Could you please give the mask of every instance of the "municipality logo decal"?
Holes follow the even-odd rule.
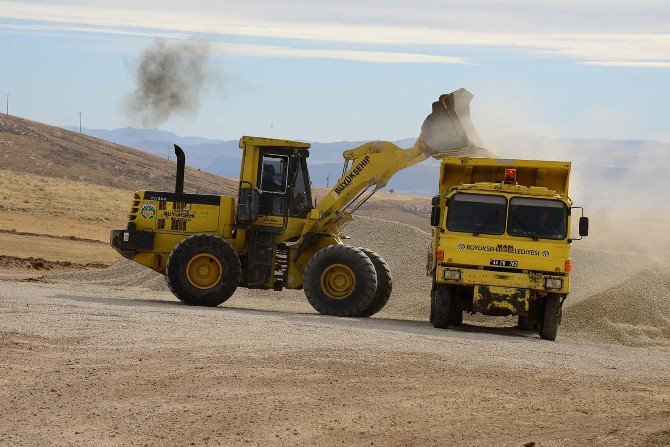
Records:
[[[140,212],[142,217],[146,219],[153,219],[156,215],[156,209],[153,205],[149,204],[144,204],[146,205],[143,205]]]
[[[548,250],[544,250],[542,253],[543,257],[549,257],[550,253]]]
[[[458,249],[460,250],[464,250],[465,248],[465,244],[461,243],[459,244],[458,245]]]

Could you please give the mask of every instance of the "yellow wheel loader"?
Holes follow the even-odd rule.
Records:
[[[379,189],[386,185],[392,175],[431,156],[460,155],[477,150],[476,136],[469,119],[470,92],[462,89],[440,97],[422,126],[421,134],[413,148],[402,149],[389,142],[371,142],[344,152],[343,175],[317,205],[313,203],[307,163],[310,145],[302,142],[244,136],[239,145],[242,152],[238,197],[184,193],[185,153],[175,144],[177,159],[176,187],[174,192],[144,191],[135,192],[126,229],[111,231],[111,244],[123,256],[165,275],[170,289],[179,300],[189,305],[216,306],[226,301],[239,286],[254,289],[303,289],[310,304],[320,313],[338,316],[363,317],[372,315],[382,309],[388,300],[392,289],[392,277],[385,262],[377,253],[343,244],[339,231],[351,218],[351,214]]]

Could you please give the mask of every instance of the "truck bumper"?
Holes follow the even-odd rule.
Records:
[[[470,287],[473,291],[472,310],[488,315],[528,315],[533,313],[537,299],[549,293],[567,295],[569,291],[569,276],[563,276],[540,273],[509,272],[460,268],[453,266],[438,266],[435,273],[437,283]],[[560,288],[555,283],[551,289],[547,287],[547,278],[555,281],[560,279]]]
[[[553,275],[549,273],[531,273],[498,271],[475,269],[461,268],[454,266],[448,266],[440,265],[436,267],[435,278],[438,283],[468,286],[473,286],[484,285],[498,287],[527,289],[534,292],[568,294],[569,292],[569,275]],[[547,278],[555,280],[560,280],[560,287],[555,287],[547,288]],[[445,272],[448,272],[447,277],[454,276],[452,272],[457,272],[458,279],[445,279]]]
[[[126,229],[128,230],[112,230],[110,234],[110,243],[114,249],[126,258],[131,259],[135,252],[140,251],[153,251],[155,234],[151,232],[132,230]]]
[[[473,302],[473,310],[488,315],[496,316],[513,315],[529,315],[531,306],[531,295],[528,289],[487,286],[482,285],[474,287]]]

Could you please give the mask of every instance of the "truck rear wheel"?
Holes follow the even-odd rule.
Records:
[[[432,294],[431,305],[431,322],[434,327],[444,329],[449,328],[452,318],[451,308],[454,303],[453,294],[453,288],[444,284],[436,284]]]
[[[518,328],[523,331],[532,331],[535,327],[535,320],[529,316],[520,315],[519,317],[518,315]]]
[[[304,271],[303,280],[304,291],[308,301],[320,314],[349,317],[363,317],[374,300],[377,287],[377,276],[373,262],[364,252],[357,248],[345,245],[332,245],[319,250],[308,263]]]
[[[544,311],[539,325],[540,329],[539,334],[542,339],[554,341],[556,338],[561,316],[561,312],[562,302],[559,295],[555,294],[548,294],[544,301]]]
[[[359,247],[370,259],[374,265],[377,278],[377,288],[370,306],[363,312],[363,316],[369,317],[375,314],[384,308],[388,301],[391,295],[393,282],[390,270],[386,262],[380,255],[373,251],[365,248]]]
[[[168,285],[173,294],[182,302],[189,305],[214,307],[226,301],[235,291],[239,283],[241,271],[240,259],[232,246],[223,238],[207,234],[200,234],[186,237],[174,247],[168,258],[166,269],[166,276]]]

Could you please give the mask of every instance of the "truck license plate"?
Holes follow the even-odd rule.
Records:
[[[490,264],[491,266],[510,267],[514,268],[518,267],[518,261],[502,260],[490,259]]]

